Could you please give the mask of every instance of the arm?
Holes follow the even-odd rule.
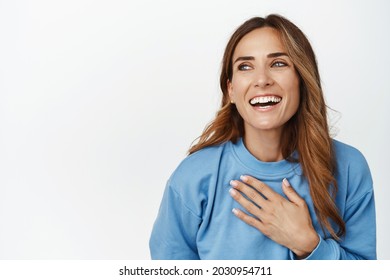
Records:
[[[343,236],[341,241],[337,241],[331,238],[323,238],[314,231],[309,213],[305,202],[292,188],[283,183],[283,190],[288,199],[284,198],[275,192],[265,184],[249,176],[244,176],[243,182],[237,181],[232,182],[233,189],[238,191],[232,191],[231,193],[234,199],[238,202],[252,215],[248,215],[242,211],[238,210],[234,211],[236,216],[248,224],[255,227],[264,234],[276,242],[290,249],[290,258],[295,259],[376,259],[376,245],[375,212],[374,199],[372,190],[368,192],[363,196],[348,204],[343,216],[346,223],[346,228],[347,234]],[[245,194],[249,199],[247,199],[241,194]]]
[[[346,224],[346,234],[339,242],[331,238],[321,238],[320,242],[316,249],[306,258],[309,259],[322,259],[345,260],[370,259],[376,259],[376,227],[374,193],[371,191],[349,205],[345,212],[344,217]],[[294,257],[291,253],[291,257],[294,258]]]
[[[182,199],[172,186],[168,185],[164,193],[157,218],[154,224],[149,243],[150,251],[152,259],[163,259],[167,260],[180,259],[199,259],[196,246],[196,234],[202,219],[196,215],[187,208],[183,202]]]

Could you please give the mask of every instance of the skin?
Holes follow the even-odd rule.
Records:
[[[284,126],[289,119],[297,112],[299,105],[299,77],[276,30],[267,27],[254,30],[243,37],[236,47],[233,57],[233,73],[232,80],[228,82],[228,91],[231,101],[236,105],[237,109],[244,121],[245,133],[244,143],[247,148],[257,159],[267,162],[279,161],[283,159],[280,145]],[[305,258],[315,249],[319,241],[318,235],[314,229],[307,205],[303,199],[298,195],[286,179],[281,182],[283,191],[287,198],[281,196],[264,183],[250,176],[241,176],[240,180],[232,180],[230,194],[252,216],[238,209],[233,209],[233,213],[240,219],[258,230],[276,242],[290,249],[299,258]],[[253,107],[250,103],[251,98],[267,95],[283,98],[278,105],[267,108]],[[244,198],[244,193],[249,199]]]
[[[297,111],[299,104],[299,79],[291,59],[287,56],[285,48],[279,38],[277,31],[269,27],[265,27],[253,31],[244,36],[236,47],[233,57],[233,72],[232,81],[228,81],[228,91],[230,98],[235,105],[239,113],[244,120],[245,136],[245,145],[253,155],[262,161],[278,161],[283,159],[280,147],[280,139],[282,135],[284,125]],[[261,95],[276,95],[282,98],[281,102],[271,110],[262,110],[254,108],[249,102],[253,97]]]

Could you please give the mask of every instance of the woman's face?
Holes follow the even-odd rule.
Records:
[[[275,29],[268,27],[264,27],[252,31],[243,37],[236,47],[233,55],[232,64],[233,70],[232,80],[228,82],[228,91],[230,98],[235,104],[239,113],[244,120],[245,130],[245,134],[249,135],[253,132],[268,131],[273,130],[281,133],[284,125],[296,112],[298,108],[300,96],[299,89],[299,78],[297,73],[291,60],[287,54],[286,49],[279,38],[279,34]]]

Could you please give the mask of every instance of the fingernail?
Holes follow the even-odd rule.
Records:
[[[248,181],[248,177],[246,175],[242,175],[241,174],[240,179],[245,182]]]
[[[231,180],[230,183],[231,186],[235,187],[239,184],[234,180]]]
[[[283,184],[287,187],[291,186],[289,182],[285,177],[282,182],[283,182]]]
[[[233,208],[232,211],[236,216],[238,214],[238,210],[235,208]]]
[[[236,189],[235,191],[232,187],[229,191],[229,193],[233,196],[237,194]]]

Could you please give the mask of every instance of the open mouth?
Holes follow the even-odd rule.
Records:
[[[255,107],[266,108],[277,105],[277,104],[281,102],[282,98],[278,96],[259,96],[253,98],[249,101],[250,105],[254,106]]]

